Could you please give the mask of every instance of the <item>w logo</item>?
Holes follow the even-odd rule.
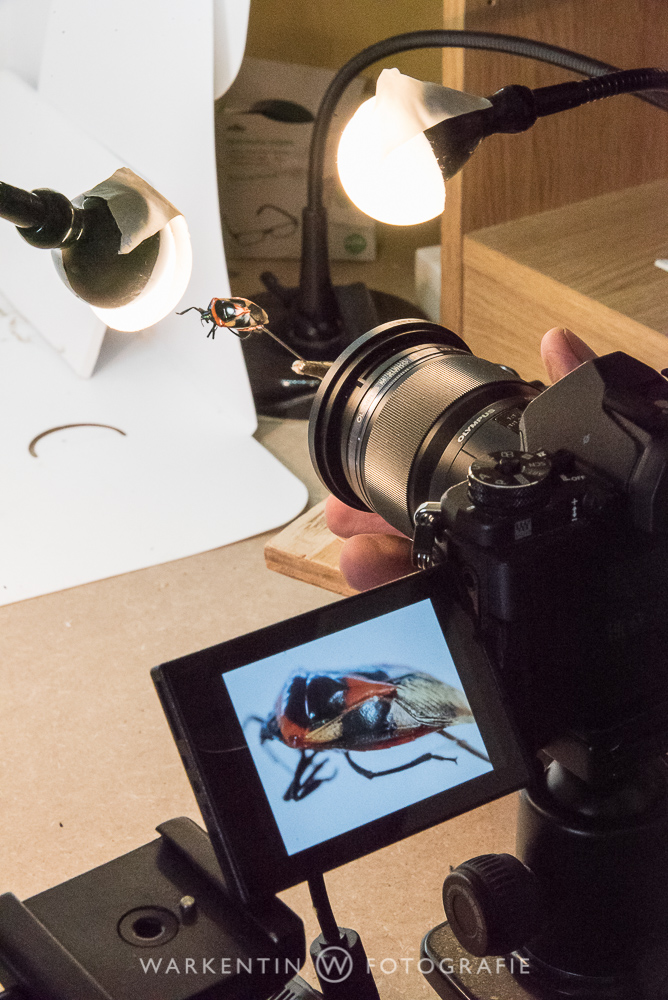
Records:
[[[339,946],[328,946],[322,950],[316,959],[314,965],[319,980],[331,983],[339,983],[345,981],[350,975],[353,970],[353,960],[349,952]]]

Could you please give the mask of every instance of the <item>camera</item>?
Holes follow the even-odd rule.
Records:
[[[312,460],[321,480],[336,497],[354,508],[375,511],[414,540],[414,561],[419,567],[446,562],[461,600],[475,624],[528,751],[544,750],[580,778],[612,777],[668,746],[668,616],[665,605],[668,580],[668,381],[645,365],[619,352],[588,362],[548,389],[522,380],[512,369],[476,358],[455,334],[427,321],[405,320],[380,326],[351,345],[330,368],[316,396],[308,430]]]
[[[316,395],[309,434],[312,462],[329,491],[353,508],[375,511],[413,540],[413,562],[418,568],[440,565],[486,656],[523,752],[544,765],[534,771],[520,797],[516,859],[508,855],[474,858],[445,878],[444,905],[448,920],[425,936],[423,954],[437,971],[426,977],[441,997],[487,998],[479,977],[455,975],[450,956],[513,955],[533,980],[525,993],[520,977],[510,974],[491,987],[493,995],[593,997],[620,1000],[668,997],[668,773],[664,755],[668,746],[668,494],[668,381],[654,370],[621,352],[590,360],[549,388],[524,381],[509,368],[474,357],[459,337],[435,324],[406,320],[380,326],[352,344],[330,367]]]

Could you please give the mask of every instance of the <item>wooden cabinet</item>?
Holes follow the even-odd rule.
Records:
[[[515,367],[524,378],[545,378],[539,355],[540,338],[552,326],[566,326],[587,341],[598,354],[622,350],[660,370],[668,365],[668,273],[655,266],[654,259],[668,257],[668,180],[659,180],[472,232],[464,237],[464,339],[475,354]]]
[[[442,321],[466,338],[467,322],[464,310],[473,292],[465,293],[464,238],[468,233],[668,176],[668,114],[626,95],[541,120],[527,133],[487,138],[462,172],[448,186],[442,233]],[[668,4],[661,0],[511,0],[444,0],[445,27],[518,35],[545,41],[621,67],[666,66],[668,57]],[[557,68],[530,60],[484,52],[444,50],[444,84],[484,96],[512,82],[535,87],[578,77]],[[529,239],[529,228],[522,235]]]

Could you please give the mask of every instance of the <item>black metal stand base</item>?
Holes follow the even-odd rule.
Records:
[[[469,954],[459,943],[445,921],[431,930],[423,939],[421,951],[421,969],[426,979],[437,995],[445,1000],[532,1000],[541,995],[530,989],[527,966],[517,957],[510,956],[502,958],[490,957],[481,960]]]
[[[284,988],[271,996],[268,1000],[323,1000],[322,994],[312,988],[299,976],[295,976]]]
[[[416,305],[391,294],[367,289],[361,282],[346,286],[335,286],[334,292],[341,319],[341,334],[330,340],[308,344],[294,337],[294,313],[289,303],[297,297],[298,289],[281,289],[280,296],[271,291],[263,291],[249,297],[267,312],[269,329],[305,359],[333,361],[350,343],[379,324],[402,318],[427,318]],[[259,414],[284,418],[307,419],[319,383],[318,379],[307,379],[294,374],[290,367],[295,358],[269,337],[259,334],[246,338],[242,345],[256,408]]]
[[[565,978],[558,984],[553,985],[546,981],[538,965],[521,952],[501,957],[493,956],[477,958],[466,951],[458,942],[446,921],[431,930],[423,939],[421,968],[425,977],[438,996],[446,1000],[635,1000],[646,995],[643,987],[634,988],[633,983],[574,976]]]

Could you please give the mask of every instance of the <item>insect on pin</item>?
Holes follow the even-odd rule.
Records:
[[[210,302],[207,310],[193,306],[176,314],[183,315],[189,311],[194,310],[199,311],[202,324],[211,323],[207,337],[215,339],[216,327],[225,327],[242,339],[244,339],[256,330],[266,330],[265,325],[268,321],[268,317],[265,311],[255,303],[245,298],[213,298]]]
[[[233,298],[213,298],[210,302],[207,310],[193,306],[176,314],[183,315],[189,311],[194,310],[199,311],[202,324],[211,323],[207,336],[215,339],[216,327],[227,328],[238,337],[243,340],[255,332],[263,331],[286,350],[300,361],[304,361],[302,355],[292,346],[282,340],[267,327],[268,317],[263,308],[250,300],[243,298],[237,297]]]
[[[447,732],[447,726],[475,722],[464,693],[427,673],[403,671],[382,666],[332,673],[297,673],[287,681],[279,695],[273,712],[265,719],[255,716],[250,718],[261,724],[260,744],[275,740],[300,752],[294,775],[283,796],[284,801],[298,801],[313,793],[322,783],[335,779],[337,771],[327,777],[320,774],[328,759],[315,760],[316,756],[327,751],[341,751],[352,770],[369,779],[394,774],[433,760],[457,762],[457,758],[425,753],[404,764],[379,771],[367,770],[351,758],[351,752],[378,750],[407,743],[434,732],[450,740],[462,749],[489,763],[489,758],[471,745]]]

